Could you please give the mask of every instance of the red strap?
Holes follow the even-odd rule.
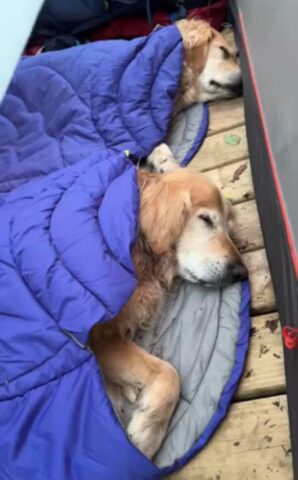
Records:
[[[293,350],[297,348],[298,348],[298,328],[288,327],[283,327],[282,332],[286,348],[290,349],[288,350]]]

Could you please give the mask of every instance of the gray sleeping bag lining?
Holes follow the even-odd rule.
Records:
[[[158,453],[154,459],[154,463],[161,467],[168,466],[185,454],[198,439],[217,410],[224,387],[230,376],[235,360],[235,352],[240,326],[239,314],[241,299],[241,284],[235,284],[220,290],[207,288],[183,281],[173,295],[168,297],[164,308],[153,329],[146,331],[140,330],[135,338],[135,342],[150,353],[172,364],[179,373],[181,382],[181,393],[179,402],[171,421],[166,437]],[[122,408],[121,420],[126,428],[136,405],[125,399]]]

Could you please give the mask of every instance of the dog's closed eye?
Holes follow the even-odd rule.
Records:
[[[204,213],[205,214],[200,214],[199,213],[198,218],[204,221],[204,223],[210,227],[214,227],[212,226],[214,225],[212,220],[210,216],[209,215]]]
[[[224,60],[225,58],[226,60],[230,58],[231,56],[230,52],[228,51],[226,47],[222,46],[220,46],[220,48],[223,53]]]
[[[212,86],[216,88],[223,88],[223,86],[218,82],[214,80],[210,80],[209,83],[210,86]]]

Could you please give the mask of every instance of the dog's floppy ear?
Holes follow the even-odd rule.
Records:
[[[186,65],[193,70],[200,73],[204,68],[208,52],[209,44],[214,35],[214,31],[207,22],[195,19],[191,20],[182,20],[176,23],[181,33],[183,39],[184,51],[184,61]]]
[[[170,250],[175,244],[184,226],[191,208],[191,199],[189,191],[183,186],[183,182],[170,182],[164,181],[166,176],[157,174],[154,179],[150,178],[148,183],[141,192],[140,229],[153,251],[158,255],[162,254]]]

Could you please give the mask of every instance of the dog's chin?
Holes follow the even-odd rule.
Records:
[[[240,83],[232,84],[228,87],[229,94],[233,97],[239,97],[243,95],[243,85],[241,81]]]
[[[207,87],[205,88],[201,88],[200,97],[200,101],[207,102],[216,100],[234,98],[242,96],[243,92],[242,82],[240,83],[231,83],[217,89],[215,88],[211,89]]]
[[[231,284],[231,283],[230,279],[225,276],[218,275],[214,275],[208,278],[203,276],[199,276],[189,269],[187,268],[186,268],[179,272],[179,277],[183,280],[208,288],[221,288]]]

